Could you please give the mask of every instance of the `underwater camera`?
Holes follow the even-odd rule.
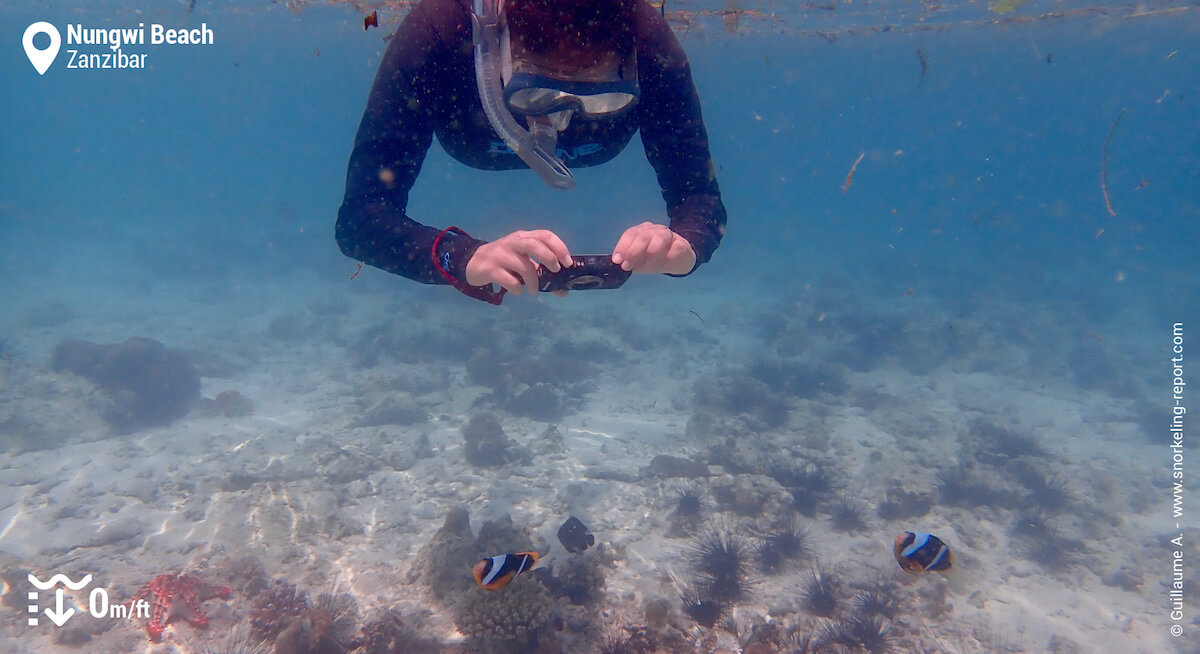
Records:
[[[630,276],[632,272],[623,270],[619,265],[613,263],[610,255],[572,255],[573,265],[569,267],[563,267],[557,272],[552,272],[543,265],[538,265],[539,289],[542,292],[619,288]]]

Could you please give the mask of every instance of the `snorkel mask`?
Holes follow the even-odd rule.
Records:
[[[482,105],[491,126],[512,150],[551,187],[566,190],[574,187],[573,175],[556,153],[558,132],[565,129],[574,113],[586,119],[610,118],[631,108],[641,94],[637,82],[636,55],[630,52],[617,67],[616,79],[609,81],[571,81],[549,74],[526,62],[515,68],[509,38],[500,9],[500,0],[474,0],[473,31],[476,79]],[[516,120],[513,111],[531,117],[545,117],[549,120],[529,120],[530,129],[524,129]]]
[[[609,70],[600,72],[601,80],[580,78],[576,79],[544,70],[531,62],[515,62],[511,52],[509,33],[506,29],[502,35],[501,50],[505,64],[503,71],[504,97],[509,110],[527,116],[543,116],[570,110],[585,119],[600,119],[618,116],[631,109],[640,97],[636,66],[636,55],[632,53],[610,63]]]

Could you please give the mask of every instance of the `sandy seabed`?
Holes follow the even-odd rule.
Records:
[[[740,651],[737,634],[693,625],[680,610],[675,580],[686,578],[692,538],[671,529],[678,488],[700,489],[713,519],[752,535],[785,518],[787,489],[769,474],[771,461],[820,462],[838,481],[838,492],[795,523],[807,532],[814,559],[852,588],[882,582],[896,587],[903,611],[889,622],[894,652],[1195,652],[1200,646],[1193,629],[1180,640],[1168,634],[1167,451],[1149,440],[1135,407],[1102,387],[1082,388],[1053,364],[1033,365],[1039,355],[1002,340],[986,315],[956,320],[957,329],[977,334],[960,352],[939,351],[915,317],[900,355],[889,349],[871,366],[842,366],[836,356],[839,334],[854,328],[836,319],[862,310],[797,288],[785,302],[744,300],[730,290],[700,281],[684,296],[661,292],[673,281],[655,280],[614,293],[558,299],[511,298],[499,309],[475,307],[441,289],[410,288],[379,273],[365,273],[360,287],[267,288],[234,292],[164,281],[130,307],[113,300],[95,316],[65,310],[60,320],[34,320],[63,305],[28,299],[0,369],[0,428],[21,445],[0,456],[0,572],[6,584],[0,614],[0,638],[7,652],[217,652],[233,631],[244,631],[251,599],[238,591],[244,562],[313,594],[334,584],[354,596],[361,616],[390,607],[452,651],[471,651],[448,606],[434,599],[424,578],[425,549],[453,507],[466,505],[474,528],[508,514],[552,559],[566,557],[554,534],[569,514],[584,520],[607,555],[603,596],[585,611],[604,634],[643,625],[646,603],[663,597],[672,605],[671,627],[692,651]],[[144,335],[188,352],[201,371],[204,397],[234,390],[253,401],[252,415],[230,417],[197,408],[171,424],[115,435],[94,409],[96,391],[89,382],[47,365],[55,342],[70,337],[113,342]],[[28,626],[25,575],[93,574],[93,586],[65,597],[81,613],[93,588],[104,588],[114,602],[126,600],[158,574],[183,572],[236,589],[231,597],[203,602],[212,624],[203,632],[177,619],[155,645],[137,621],[76,616],[65,627]],[[515,391],[479,383],[467,359],[483,348],[507,368],[579,366],[552,420],[513,413]],[[807,615],[799,587],[811,560],[778,574],[756,574],[753,593],[733,611],[733,624],[769,621],[818,633],[824,619]],[[1059,559],[1034,553],[1016,526],[1041,496],[997,472],[1019,457],[1033,458],[1064,502],[1045,511],[1068,552]],[[464,461],[462,427],[476,414],[493,414],[528,458],[496,467],[475,467]],[[892,559],[891,538],[906,529],[933,532],[953,546],[957,564],[950,575],[903,573]],[[837,391],[793,395],[761,373],[763,360],[836,364]],[[756,394],[747,377],[762,382],[785,407],[783,420],[766,422],[721,402],[720,392]],[[946,476],[957,468],[1009,499],[994,504],[947,497]],[[709,475],[688,481],[657,476],[646,467],[660,453],[706,461]],[[879,508],[900,490],[935,499],[928,511],[914,518],[889,518]],[[979,437],[980,426],[1034,436],[1035,452],[1004,452]],[[835,530],[827,504],[849,496],[866,509],[864,527]],[[396,401],[426,416],[407,425],[363,419]],[[1067,339],[1052,318],[1025,317],[1030,331]],[[799,327],[771,328],[767,316],[809,325],[802,348],[790,340]],[[731,488],[758,489],[750,508],[720,499]],[[744,465],[724,465],[718,453],[728,442]],[[551,425],[561,436],[562,451],[545,446]],[[907,358],[928,359],[915,373]],[[885,306],[880,314],[916,316]]]

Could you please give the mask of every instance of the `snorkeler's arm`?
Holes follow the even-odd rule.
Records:
[[[435,262],[434,243],[443,269],[460,282],[465,278],[465,264],[484,241],[420,224],[406,214],[408,198],[432,141],[433,130],[432,113],[438,102],[436,91],[453,43],[462,42],[463,22],[470,18],[458,0],[425,0],[412,8],[391,40],[375,79],[350,158],[345,194],[336,225],[336,240],[344,254],[386,271],[428,284],[449,283]]]
[[[688,240],[696,254],[696,267],[708,261],[720,243],[726,223],[726,212],[715,176],[699,100],[686,55],[665,20],[645,2],[638,2],[637,22],[639,50],[638,65],[642,97],[638,104],[640,130],[647,157],[656,174],[667,208],[671,230]]]

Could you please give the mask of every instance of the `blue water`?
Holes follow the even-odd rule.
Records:
[[[784,24],[748,21],[734,33],[710,26],[678,33],[692,63],[729,219],[725,241],[710,263],[688,280],[654,280],[621,292],[667,294],[710,319],[742,303],[753,308],[739,327],[750,342],[773,315],[788,322],[798,301],[871,321],[884,314],[911,325],[985,323],[1027,351],[1026,368],[996,366],[1026,379],[1111,393],[1114,406],[1135,407],[1136,436],[1155,446],[1166,470],[1165,431],[1156,434],[1144,411],[1167,410],[1170,325],[1200,322],[1200,7],[1183,2],[1150,6],[1185,10],[1137,17],[1133,5],[1023,22],[1004,22],[974,3],[944,8],[939,29],[921,30],[923,13],[904,3],[853,12],[843,21],[821,9],[789,16]],[[408,299],[470,316],[519,315],[531,306],[515,297],[499,309],[372,271],[350,287],[356,264],[340,255],[332,237],[352,140],[395,13],[386,13],[383,29],[363,32],[361,14],[346,6],[309,6],[295,13],[275,4],[224,7],[202,1],[189,13],[185,3],[157,4],[143,11],[115,3],[80,9],[68,5],[0,7],[0,87],[5,90],[0,133],[0,344],[3,354],[43,364],[55,339],[73,336],[113,343],[135,333],[113,329],[114,314],[129,313],[154,326],[143,335],[178,341],[191,327],[173,320],[182,305],[205,303],[182,293],[164,300],[161,289],[202,288],[214,307],[205,320],[244,325],[227,299],[263,293],[280,307],[311,292]],[[663,213],[655,180],[636,139],[614,163],[579,172],[576,191],[553,193],[526,172],[485,173],[467,169],[433,147],[411,197],[410,214],[429,225],[457,225],[484,239],[527,227],[554,227],[576,251],[606,251],[626,226]],[[34,20],[120,26],[140,21],[213,28],[214,46],[150,49],[150,70],[70,71],[60,61],[39,77],[20,52],[20,34]],[[30,329],[30,314],[48,301],[67,304],[79,319],[58,331]],[[929,369],[957,370],[949,346],[925,363]],[[619,294],[579,300],[619,308]],[[1017,7],[1018,18],[1067,6]],[[1100,185],[1103,166],[1113,213],[1108,213]],[[768,358],[776,344],[768,338],[757,345]]]
[[[1180,250],[1197,238],[1197,52],[1187,46],[1196,35],[1195,12],[1138,19],[1080,17],[1021,24],[841,36],[835,43],[813,36],[685,34],[729,213],[729,238],[706,275],[753,275],[754,267],[789,267],[804,277],[837,267],[889,292],[908,288],[972,294],[1039,295],[1046,275],[1071,278],[1074,293],[1108,305],[1104,321],[1126,315],[1142,330],[1183,318],[1195,302],[1196,260]],[[8,94],[3,147],[3,239],[19,246],[4,258],[12,273],[67,264],[53,253],[74,250],[96,265],[134,266],[167,252],[177,261],[220,250],[230,266],[246,264],[280,272],[341,263],[329,233],[340,197],[345,160],[383,43],[379,31],[363,33],[357,14],[338,9],[228,13],[202,5],[190,15],[177,8],[139,17],[174,24],[210,23],[218,35],[215,46],[155,50],[147,71],[68,71],[59,66],[39,78],[14,48],[2,69]],[[656,191],[636,142],[617,164],[581,175],[581,191],[563,199],[550,196],[524,175],[475,175],[434,152],[413,195],[413,215],[491,228],[480,212],[505,215],[507,205],[552,214],[560,201],[586,216],[617,189],[645,212],[657,211]],[[1107,214],[1099,185],[1102,150],[1110,125],[1124,110],[1108,152],[1108,177],[1115,217]],[[9,10],[3,15],[9,35],[45,12]],[[489,204],[469,207],[444,199],[467,186]],[[131,15],[101,12],[77,15],[121,25]],[[858,154],[866,153],[847,194],[840,187]],[[929,71],[921,85],[918,49],[925,53]],[[881,265],[904,273],[879,275]]]

